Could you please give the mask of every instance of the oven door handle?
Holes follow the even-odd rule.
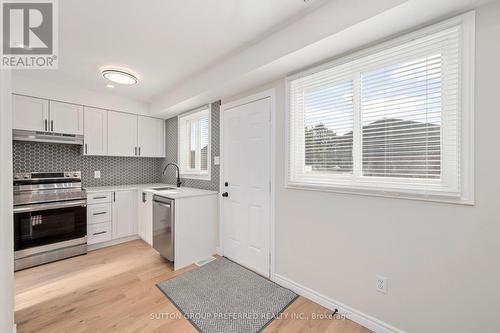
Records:
[[[20,213],[38,211],[53,209],[65,208],[74,207],[86,207],[87,205],[86,200],[78,200],[76,201],[60,202],[48,203],[28,205],[24,206],[14,207],[13,213]]]

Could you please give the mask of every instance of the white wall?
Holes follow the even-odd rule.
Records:
[[[11,87],[11,73],[4,70],[0,70],[0,173],[0,277],[0,332],[12,332],[14,323],[13,280],[14,263],[13,226],[12,208],[13,206],[12,197],[13,193],[12,182],[12,136]]]
[[[149,115],[148,104],[140,102],[136,100],[115,95],[111,93],[107,94],[96,92],[78,88],[35,79],[15,73],[12,79],[12,87],[13,93],[15,93],[43,98],[78,104],[111,110],[138,114]]]
[[[470,206],[288,189],[284,189],[285,151],[285,120],[284,97],[285,89],[283,80],[268,84],[223,101],[223,103],[272,87],[277,88],[276,253],[276,274],[286,278],[407,332],[500,332],[499,304],[500,296],[500,178],[498,174],[500,159],[498,148],[500,141],[500,108],[498,103],[500,67],[500,0],[477,9],[476,32],[476,120],[475,156],[476,206]],[[389,294],[384,295],[375,291],[375,274],[380,274],[389,278]]]

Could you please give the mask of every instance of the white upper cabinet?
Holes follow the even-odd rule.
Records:
[[[138,116],[138,155],[142,157],[165,157],[165,121],[162,119],[151,118],[151,117]]]
[[[13,94],[13,129],[58,133],[84,136],[83,155],[114,156],[159,157],[166,157],[165,128],[165,120],[161,119],[114,111],[32,97]]]
[[[108,151],[108,141],[107,143],[108,135],[108,111],[106,110],[88,107],[84,107],[84,148],[83,150],[85,155],[107,155]]]
[[[83,110],[83,106],[79,105],[53,101],[27,96],[13,95],[13,128],[15,129],[51,132],[67,134],[82,135],[84,127]]]
[[[138,156],[137,137],[137,120],[138,116],[130,114],[112,111],[108,111],[108,155],[113,156]]]
[[[50,122],[49,126],[51,132],[69,134],[75,134],[82,135],[84,131],[84,125],[83,106],[79,105],[53,101],[50,101]]]
[[[48,100],[18,95],[13,95],[13,128],[15,129],[39,131],[48,131],[49,117],[49,104]]]

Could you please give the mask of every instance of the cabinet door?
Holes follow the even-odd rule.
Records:
[[[137,115],[130,114],[111,111],[108,111],[108,155],[113,156],[136,156],[137,148]]]
[[[50,101],[50,130],[55,133],[74,134],[83,135],[84,125],[83,106],[79,105],[53,101]]]
[[[152,225],[153,221],[152,210],[152,194],[150,193],[139,191],[139,220],[138,218],[139,223],[138,230],[139,236],[147,243],[152,246]]]
[[[165,157],[165,121],[162,119],[151,118],[151,117],[138,116],[138,145],[140,154],[138,155],[145,157]]]
[[[138,234],[140,238],[144,240],[144,234],[145,236],[144,229],[145,221],[144,217],[145,213],[145,203],[143,200],[143,193],[146,194],[139,190],[138,193],[138,199],[137,197],[138,203]]]
[[[133,190],[131,191],[118,191],[114,192],[113,197],[112,222],[112,234],[114,239],[130,236],[137,234],[137,218],[138,214],[137,207],[137,191]]]
[[[48,131],[49,111],[49,104],[48,100],[24,96],[13,95],[13,128],[15,129],[41,131]]]
[[[107,128],[108,122],[107,115],[108,111],[89,107],[84,107],[84,155],[107,155]]]
[[[148,244],[152,246],[153,244],[153,196],[151,193],[147,193],[146,196],[145,210],[144,239]]]

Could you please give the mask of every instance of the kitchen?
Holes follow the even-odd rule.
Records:
[[[215,255],[217,240],[217,192],[181,186],[180,171],[176,164],[165,163],[166,149],[165,139],[166,123],[163,119],[141,116],[22,95],[13,95],[14,118],[13,129],[15,174],[14,179],[15,249],[15,269],[19,270],[81,254],[100,248],[141,238],[156,249],[167,259],[175,263],[175,270]],[[175,166],[176,182],[169,188],[161,179],[169,166]],[[95,157],[107,165],[107,170],[88,170],[92,165],[84,161],[81,166],[76,162]],[[131,185],[143,179],[129,178],[128,172],[143,176],[145,183],[151,179],[149,184]],[[204,214],[203,224],[198,222],[197,212]],[[109,163],[108,157],[115,160],[117,164]],[[107,185],[117,181],[112,177],[117,177],[118,185]],[[87,186],[91,183],[109,186]],[[168,211],[160,209],[169,205]],[[93,180],[84,179],[93,175]],[[66,221],[63,228],[60,221]]]

